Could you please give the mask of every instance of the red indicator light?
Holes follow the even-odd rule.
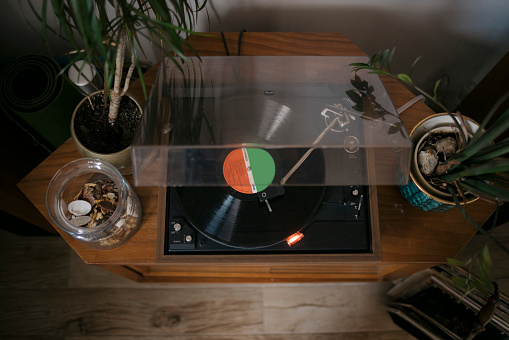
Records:
[[[298,232],[293,234],[286,239],[286,241],[289,246],[291,246],[301,240],[304,236],[304,234],[300,232]]]

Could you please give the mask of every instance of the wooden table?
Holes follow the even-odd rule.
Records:
[[[316,282],[339,281],[371,281],[392,280],[443,262],[449,257],[455,256],[475,233],[474,228],[466,222],[456,209],[439,213],[426,213],[410,205],[395,186],[378,186],[377,191],[378,205],[373,209],[378,211],[379,229],[379,252],[373,256],[331,255],[228,255],[206,256],[194,255],[164,256],[162,247],[165,188],[147,187],[135,187],[143,208],[142,226],[135,236],[124,245],[114,250],[100,251],[90,249],[58,230],[61,235],[86,263],[98,265],[123,276],[142,282]],[[241,44],[241,55],[333,55],[356,56],[365,54],[343,35],[336,33],[255,33],[245,32]],[[68,140],[18,184],[20,189],[43,214],[49,220],[45,204],[45,194],[49,181],[57,170],[65,164],[80,157],[71,140]],[[225,50],[220,34],[214,34],[208,37],[194,37],[189,40],[201,56],[225,55]],[[381,78],[396,107],[400,107],[414,97],[409,91],[396,81],[388,78]],[[420,101],[402,114],[402,119],[408,131],[422,119],[434,113]],[[491,214],[494,208],[486,202],[478,201],[468,206],[469,215],[481,225]],[[231,55],[237,55],[239,33],[224,33]],[[158,67],[153,67],[147,73],[145,79],[150,85],[153,81]],[[143,100],[139,84],[133,84],[129,92]],[[132,184],[132,177],[127,178]]]

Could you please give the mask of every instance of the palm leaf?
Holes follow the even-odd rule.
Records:
[[[509,171],[509,159],[495,159],[493,160],[487,161],[474,166],[464,168],[446,175],[442,176],[441,175],[441,179],[447,182],[452,182],[460,178],[471,176],[476,176],[486,174],[504,172]]]
[[[476,195],[476,196],[480,196],[492,201],[503,202],[509,201],[509,189],[499,186],[498,186],[493,183],[489,184],[485,181],[472,178],[462,180],[461,184],[464,189],[469,191]]]
[[[473,157],[467,160],[468,162],[473,164],[478,163],[484,162],[504,155],[509,153],[509,138],[497,144],[492,145],[485,148],[480,151]]]

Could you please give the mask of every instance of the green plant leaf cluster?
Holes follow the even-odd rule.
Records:
[[[509,202],[509,160],[507,156],[509,152],[509,139],[495,142],[503,133],[509,130],[509,108],[504,108],[503,113],[492,123],[493,116],[509,98],[509,93],[502,96],[486,114],[477,131],[471,139],[467,140],[461,126],[463,120],[459,113],[454,114],[443,104],[439,100],[439,91],[442,80],[436,81],[430,94],[414,84],[411,77],[412,71],[420,58],[416,59],[408,72],[395,74],[391,72],[391,65],[395,53],[395,49],[377,53],[371,57],[368,63],[354,63],[350,64],[354,73],[362,70],[396,79],[405,85],[425,96],[452,117],[463,141],[463,149],[448,159],[446,162],[454,161],[446,174],[440,176],[440,181],[445,183],[457,207],[466,220],[476,228],[482,235],[486,236],[508,254],[509,249],[476,223],[467,213],[461,202],[466,192],[495,203],[497,216],[499,209],[499,205],[504,202]],[[468,277],[452,277],[454,284],[460,287],[466,287],[466,294],[475,289],[487,294],[486,289],[493,290],[493,284],[490,279],[491,261],[488,244],[477,255],[465,262],[449,258],[448,262],[452,265],[467,269]],[[472,275],[473,271],[477,275]]]
[[[430,94],[417,86],[411,78],[412,72],[419,59],[418,57],[412,65],[409,72],[396,74],[391,72],[391,66],[395,53],[395,48],[374,54],[367,63],[354,63],[350,64],[354,73],[364,69],[371,73],[387,76],[398,80],[405,85],[422,94],[437,105],[452,117],[459,131],[465,146],[460,152],[449,158],[446,162],[455,161],[446,174],[440,177],[441,181],[462,187],[463,191],[468,192],[480,197],[493,201],[497,204],[509,201],[509,161],[506,157],[509,153],[509,138],[496,143],[494,141],[509,129],[509,107],[500,116],[487,127],[493,116],[509,98],[509,92],[500,98],[494,106],[486,114],[477,131],[468,142],[461,127],[461,119],[438,100],[441,80],[436,81]]]
[[[484,294],[489,295],[488,291],[493,291],[494,287],[492,280],[490,278],[489,274],[491,270],[492,263],[489,249],[486,244],[475,256],[463,262],[453,258],[447,258],[447,262],[452,265],[464,269],[467,273],[466,277],[453,276],[452,279],[453,283],[458,287],[466,289],[465,295],[475,289]]]
[[[121,0],[117,1],[111,0],[43,0],[41,8],[36,8],[30,3],[31,8],[42,24],[43,30],[43,36],[48,42],[48,33],[51,32],[62,38],[72,46],[73,50],[68,53],[69,63],[61,70],[62,74],[77,60],[84,60],[103,70],[107,94],[112,87],[115,71],[117,51],[121,43],[122,36],[121,32],[125,30],[127,38],[127,49],[134,57],[138,74],[143,82],[142,71],[138,53],[145,54],[140,38],[144,37],[178,65],[181,59],[185,58],[183,50],[194,51],[185,38],[190,34],[194,34],[194,29],[198,12],[204,9],[207,0]],[[60,27],[54,28],[47,24],[52,13],[56,16]],[[147,95],[144,83],[142,82],[145,98]]]

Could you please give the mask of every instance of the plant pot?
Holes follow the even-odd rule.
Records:
[[[425,211],[446,211],[456,206],[450,194],[442,192],[431,185],[420,172],[417,159],[421,144],[424,142],[431,132],[437,132],[437,129],[443,132],[450,132],[455,129],[455,125],[451,117],[445,113],[430,116],[422,121],[414,127],[410,134],[410,138],[414,144],[414,151],[412,156],[409,182],[407,185],[399,187],[401,193],[412,205]],[[469,134],[473,135],[479,126],[476,122],[464,116],[467,126],[467,130]],[[477,196],[469,195],[466,204],[476,200]],[[462,205],[466,202],[460,202]]]
[[[78,151],[83,157],[92,158],[97,158],[105,161],[113,165],[119,170],[121,174],[126,175],[132,174],[131,151],[132,138],[124,148],[114,152],[106,152],[99,150],[94,150],[84,142],[80,136],[79,128],[83,129],[80,123],[77,122],[77,115],[80,114],[80,108],[84,105],[89,105],[89,97],[83,98],[75,109],[71,121],[71,137]],[[128,94],[125,94],[122,100],[130,100],[135,104],[141,118],[142,109],[141,105],[134,98]],[[103,90],[94,92],[89,96],[92,98],[103,95]],[[138,123],[132,127],[133,131],[131,131],[133,136],[139,121],[138,119]],[[96,138],[106,138],[100,134],[96,136],[90,135]],[[104,113],[104,118],[106,119],[106,113]],[[89,133],[94,135],[95,131]]]
[[[140,202],[135,192],[118,170],[110,164],[98,159],[83,158],[70,162],[57,171],[50,182],[46,195],[46,206],[52,220],[60,229],[75,239],[92,248],[102,250],[113,249],[123,244],[133,236],[139,228],[142,216]]]

